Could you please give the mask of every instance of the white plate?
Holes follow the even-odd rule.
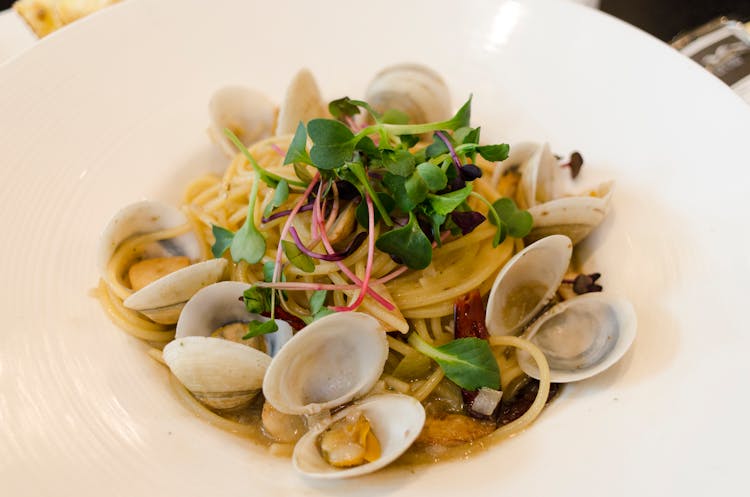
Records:
[[[666,46],[603,14],[566,3],[533,1],[419,2],[275,2],[131,0],[53,35],[0,70],[0,209],[3,330],[0,334],[0,478],[3,495],[506,495],[737,495],[745,493],[750,333],[747,324],[747,291],[750,274],[748,148],[750,110],[727,88]],[[613,215],[597,234],[597,262],[607,291],[630,297],[639,313],[639,337],[625,360],[604,375],[566,390],[528,431],[472,459],[408,471],[391,471],[349,482],[326,484],[305,481],[293,473],[289,461],[268,457],[244,441],[193,418],[171,395],[164,371],[143,353],[145,347],[116,329],[87,292],[97,283],[95,251],[99,231],[117,208],[144,197],[175,201],[189,176],[222,163],[205,138],[206,103],[212,90],[227,83],[248,83],[279,99],[288,78],[303,64],[315,71],[327,97],[360,94],[375,69],[402,59],[420,61],[435,67],[450,82],[456,102],[474,92],[474,117],[487,140],[548,139],[559,152],[581,149],[588,174],[617,178]]]

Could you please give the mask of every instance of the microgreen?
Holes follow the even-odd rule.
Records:
[[[381,151],[381,163],[383,167],[393,174],[405,177],[409,176],[415,171],[415,160],[413,155],[407,150],[394,150],[386,149]]]
[[[518,209],[513,200],[504,196],[492,204],[492,208],[497,214],[500,220],[506,224],[508,228],[508,234],[515,238],[523,238],[530,232],[533,225],[533,216],[527,211]],[[490,223],[497,224],[497,219],[490,218]]]
[[[429,190],[435,192],[442,190],[447,186],[447,175],[440,167],[428,162],[424,162],[416,166],[416,172],[422,179]]]
[[[391,230],[381,235],[376,241],[376,247],[380,250],[396,256],[408,267],[414,269],[423,269],[430,265],[432,258],[432,249],[430,241],[418,225],[416,218],[413,212],[409,212],[409,221],[404,227]]]
[[[374,245],[411,269],[421,269],[430,264],[432,257],[432,239],[440,246],[442,233],[448,231],[455,235],[467,233],[484,220],[483,215],[471,211],[465,201],[473,190],[471,182],[482,175],[482,170],[471,162],[477,153],[492,161],[499,161],[507,157],[509,147],[505,144],[479,145],[480,128],[470,128],[471,96],[449,120],[429,123],[410,123],[407,115],[397,110],[388,110],[381,115],[366,102],[345,97],[329,103],[329,110],[334,119],[312,119],[306,125],[299,123],[284,162],[294,164],[298,178],[310,182],[305,164],[315,167],[329,184],[334,181],[351,186],[353,197],[370,198],[374,206],[374,219],[386,225]],[[285,241],[284,248],[290,261],[298,267],[314,265],[310,258],[334,257],[329,248],[329,255],[310,253],[298,243],[294,249]],[[414,152],[410,150],[424,133],[433,133],[433,144]],[[355,212],[358,223],[367,227],[369,212],[361,202]],[[360,130],[352,118],[365,110],[372,123]],[[497,213],[491,212],[500,224],[493,243],[498,244],[505,236],[507,229]],[[313,143],[308,153],[306,149],[308,138]],[[394,226],[395,218],[400,226]]]
[[[319,290],[314,292],[310,299],[310,310],[311,314],[315,314],[323,308],[327,294],[327,290]]]
[[[314,144],[310,151],[310,157],[317,168],[323,170],[331,170],[340,167],[347,161],[351,161],[358,139],[347,126],[340,122],[335,120],[318,118],[310,120],[307,126],[307,130]]]
[[[330,102],[328,108],[331,115],[338,119],[343,119],[346,117],[351,117],[359,113],[360,111],[358,106],[353,104],[349,97],[344,97]]]
[[[454,210],[465,201],[472,191],[472,184],[467,184],[464,188],[455,191],[440,195],[431,194],[427,196],[428,201],[433,210],[437,213],[445,216]]]
[[[252,286],[243,292],[243,298],[247,311],[254,314],[261,314],[265,312],[269,312],[271,308],[271,294],[272,290],[267,288],[263,288],[255,286]]]
[[[460,338],[438,347],[431,346],[416,333],[412,332],[409,336],[408,341],[410,345],[420,352],[436,361],[450,380],[466,390],[476,390],[482,387],[498,389],[500,385],[500,374],[498,366],[488,342],[479,338]]]
[[[301,270],[309,273],[315,271],[315,265],[311,257],[301,251],[297,245],[293,242],[285,240],[282,240],[283,250],[290,263]]]
[[[265,253],[266,247],[266,241],[255,225],[254,220],[254,214],[261,174],[256,170],[254,180],[252,185],[246,219],[242,226],[235,234],[230,246],[230,252],[234,261],[237,262],[244,260],[251,264],[259,262]]]
[[[220,258],[231,245],[235,234],[231,231],[223,227],[212,224],[212,231],[215,241],[211,248],[213,256],[216,258]]]
[[[496,162],[506,160],[508,157],[510,148],[508,144],[499,144],[493,145],[477,146],[475,149],[485,160]]]
[[[254,337],[271,333],[278,331],[278,325],[274,319],[270,319],[266,321],[255,320],[248,322],[248,333],[241,338],[246,340]]]
[[[288,184],[286,180],[282,179],[275,188],[273,197],[269,203],[266,207],[263,213],[264,217],[269,217],[273,210],[282,205],[288,199],[289,191]]]
[[[283,178],[262,168],[255,160],[245,146],[233,132],[225,127],[224,132],[229,139],[245,157],[248,161],[253,169],[259,176],[261,180],[274,189]],[[289,181],[292,185],[304,187],[308,185],[305,182]]]
[[[358,222],[362,227],[367,228],[368,224],[368,210],[365,202],[361,202],[355,209],[355,216]],[[389,213],[395,208],[395,200],[388,194],[384,192],[376,192],[379,201],[384,208]],[[380,214],[377,209],[374,214],[376,224],[381,218]]]
[[[252,286],[243,292],[243,298],[247,311],[253,314],[259,314],[271,311],[273,306],[271,299],[272,290],[267,288],[263,288]],[[253,320],[248,323],[248,333],[242,339],[248,339],[257,336],[277,331],[278,327],[274,320],[272,319],[267,321],[257,320]]]
[[[297,127],[294,135],[284,159],[284,164],[288,164],[292,163],[297,164],[308,164],[312,165],[312,162],[306,148],[307,144],[307,132],[304,124],[300,121]],[[300,176],[299,172],[297,172],[298,177],[303,181],[309,182],[311,178],[307,179]]]

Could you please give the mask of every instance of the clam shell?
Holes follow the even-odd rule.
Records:
[[[378,73],[371,82],[366,92],[366,100],[378,111],[382,113],[390,109],[396,109],[408,114],[412,123],[422,123],[446,120],[451,117],[451,109],[450,94],[446,84],[440,75],[428,67],[417,64],[399,64],[385,68]]]
[[[251,401],[260,391],[265,373],[271,361],[271,357],[266,354],[245,345],[218,338],[198,336],[190,336],[173,340],[163,349],[163,357],[165,362],[176,377],[198,400],[212,408],[222,410],[237,408]]]
[[[294,133],[300,121],[305,123],[314,118],[327,116],[327,107],[321,96],[320,91],[313,75],[309,70],[303,68],[293,77],[286,91],[284,100],[280,107],[275,135],[282,135]]]
[[[229,128],[238,138],[241,142],[247,146],[271,135],[273,131],[276,117],[276,109],[274,104],[263,94],[255,90],[241,86],[229,86],[218,89],[212,96],[209,102],[209,112],[211,123],[208,131],[209,135],[222,149],[230,157],[234,157],[238,152],[236,148],[224,134],[224,129]]]
[[[528,246],[512,258],[501,270],[496,278],[489,295],[486,314],[486,325],[490,335],[518,335],[552,298],[560,285],[570,263],[572,252],[572,243],[566,236],[554,235],[542,239]]]
[[[339,406],[364,395],[374,386],[381,374],[388,355],[388,345],[385,331],[378,321],[366,314],[354,312],[332,314],[312,323],[297,333],[278,353],[268,371],[263,384],[263,392],[267,400],[279,411],[291,414],[313,414]]]
[[[589,293],[563,302],[555,306],[538,318],[526,332],[525,337],[540,348],[549,362],[551,381],[557,383],[579,381],[595,375],[607,369],[619,360],[630,347],[635,337],[637,325],[637,318],[633,307],[628,301],[598,293]],[[518,355],[519,365],[526,374],[538,379],[539,373],[535,363],[528,353],[519,350]]]
[[[98,249],[97,260],[100,273],[107,281],[106,268],[111,258],[118,246],[126,240],[136,235],[145,234],[175,227],[185,224],[189,221],[180,210],[169,205],[153,201],[141,201],[125,207],[116,213],[108,222],[101,235]],[[187,233],[177,237],[155,243],[149,255],[153,257],[175,255],[185,255],[193,261],[199,260],[201,256],[201,250],[199,242],[193,233]]]
[[[157,323],[172,324],[176,323],[185,304],[193,295],[201,289],[218,281],[223,275],[228,262],[224,259],[213,259],[191,265],[162,277],[134,293],[122,303],[126,307],[141,312]]]
[[[600,185],[588,195],[565,197],[539,204],[528,209],[534,220],[533,228],[526,239],[531,242],[553,234],[561,234],[569,237],[574,245],[584,239],[595,228],[601,223],[608,211],[614,184],[613,180]]]
[[[250,284],[234,281],[224,281],[207,286],[196,293],[186,304],[177,323],[175,338],[198,336],[208,337],[219,328],[225,325],[236,322],[249,322],[253,320],[268,321],[269,318],[248,312],[242,299],[243,292],[249,288]],[[264,336],[266,347],[271,357],[275,356],[284,344],[290,340],[294,332],[288,322],[277,320],[278,331]]]
[[[341,411],[327,421],[311,429],[296,444],[292,458],[294,468],[307,477],[319,479],[337,479],[354,477],[373,472],[391,463],[407,450],[421,432],[425,419],[425,412],[421,403],[412,397],[398,394],[384,394],[368,397]],[[381,445],[381,455],[377,460],[350,468],[336,468],[328,464],[323,457],[318,446],[318,437],[332,424],[355,410],[360,411],[369,421],[373,432]]]

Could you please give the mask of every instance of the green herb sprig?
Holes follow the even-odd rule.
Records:
[[[409,335],[408,343],[418,351],[436,361],[449,379],[464,389],[473,391],[485,387],[497,390],[500,386],[500,372],[495,358],[487,341],[474,337],[457,339],[438,347],[435,347],[425,342],[417,333],[413,332]]]

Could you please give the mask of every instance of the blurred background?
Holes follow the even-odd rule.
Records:
[[[750,19],[750,0],[569,0],[602,10],[638,27],[664,41],[668,42],[681,33],[695,28],[719,16],[726,16],[746,21]],[[112,0],[24,0],[20,3],[43,6],[66,3],[78,8],[95,10],[99,6],[111,3]],[[9,9],[16,0],[0,0],[0,11]]]

